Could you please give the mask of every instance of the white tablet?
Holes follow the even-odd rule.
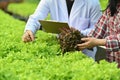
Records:
[[[69,28],[69,27],[68,23],[64,22],[59,22],[48,20],[39,20],[39,21],[42,26],[42,30],[49,33],[56,33],[56,34],[60,33],[60,28],[67,27],[65,28]]]

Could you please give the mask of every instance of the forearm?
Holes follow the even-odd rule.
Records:
[[[28,20],[26,25],[25,28],[24,32],[26,32],[26,30],[31,30],[35,35],[36,31],[40,28],[40,23],[37,21],[31,18],[28,19],[30,20]]]
[[[106,42],[106,39],[96,39],[95,42],[96,46],[105,46]]]
[[[34,13],[34,14],[31,15],[28,20],[26,26],[25,31],[28,30],[30,30],[35,34],[36,31],[40,29],[41,23],[40,25],[39,20],[45,19],[46,18],[49,11],[48,4],[47,0],[41,0],[37,8]]]

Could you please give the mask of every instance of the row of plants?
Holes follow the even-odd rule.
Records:
[[[26,2],[33,3],[37,3],[41,0],[23,0]]]
[[[13,12],[11,13],[17,14],[26,18],[30,16],[28,15],[31,15],[35,10],[39,2],[39,0],[24,0],[24,2],[20,3],[13,3],[9,4],[8,9],[8,11]]]
[[[93,59],[88,57],[79,51],[73,52],[68,52],[63,55],[61,52],[60,46],[57,39],[55,34],[46,33],[42,31],[38,31],[36,35],[36,40],[32,42],[28,43],[23,43],[21,40],[22,35],[24,30],[25,23],[21,21],[15,19],[2,11],[0,11],[0,29],[1,27],[0,36],[0,80],[46,80],[120,80],[120,75],[119,77],[120,71],[120,69],[117,68],[117,64],[115,63],[108,63],[108,62],[104,60],[100,61],[100,63],[95,62]]]

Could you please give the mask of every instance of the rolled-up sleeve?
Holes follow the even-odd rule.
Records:
[[[114,51],[112,52],[116,52],[120,50],[120,34],[116,34],[118,35],[113,35],[106,37],[106,50],[109,52]]]

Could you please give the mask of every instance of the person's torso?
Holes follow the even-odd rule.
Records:
[[[84,1],[88,1],[86,0],[74,0],[74,2],[71,9],[70,14],[71,15],[68,15],[68,11],[67,7],[66,0],[51,0],[51,3],[49,3],[50,7],[49,5],[50,9],[51,19],[54,20],[64,22],[68,22],[69,26],[74,27],[80,30],[84,30],[84,29],[88,28],[88,27],[90,23],[90,15],[91,15],[90,11],[92,7],[90,4],[92,3],[87,4],[89,3]],[[52,7],[51,5],[52,3]]]

